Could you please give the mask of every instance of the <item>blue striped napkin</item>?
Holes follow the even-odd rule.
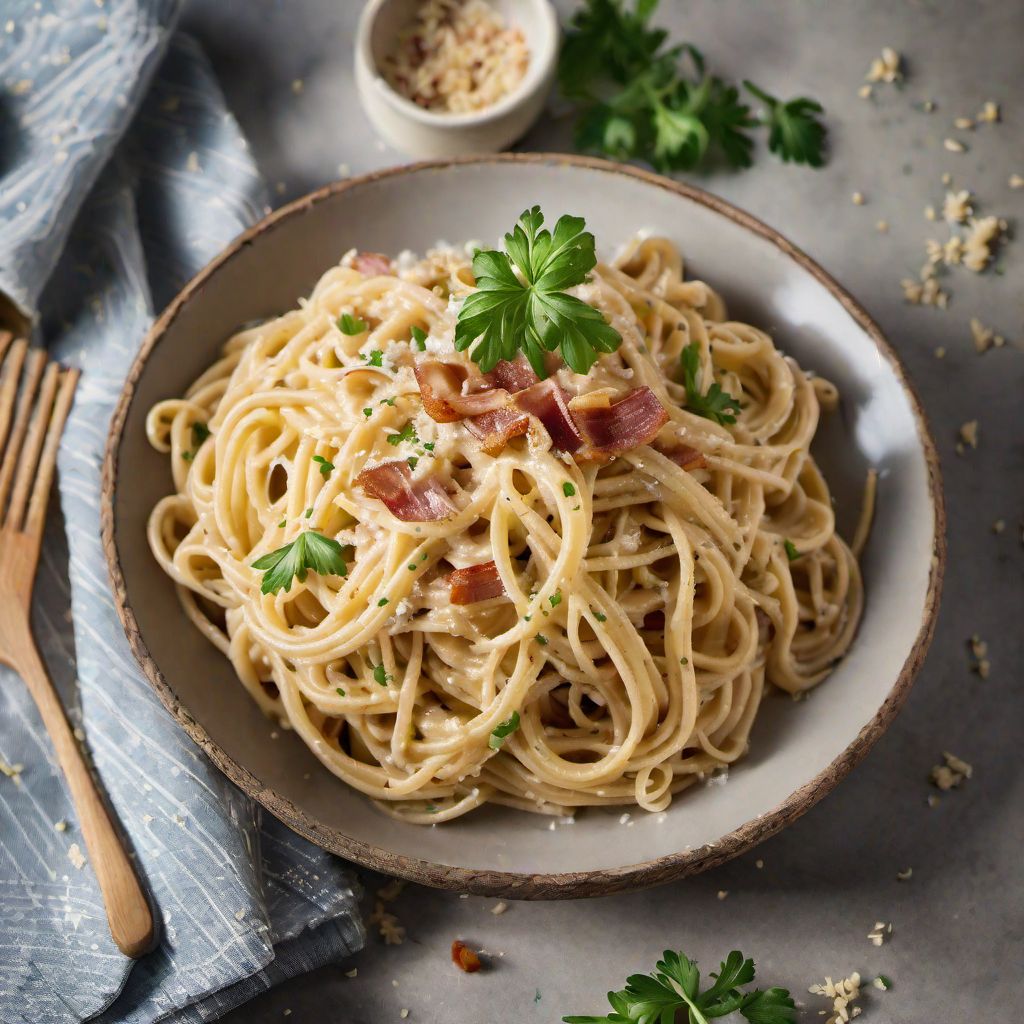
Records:
[[[264,188],[242,136],[197,45],[173,32],[178,0],[8,0],[0,6],[0,292],[28,317],[55,356],[81,366],[83,374],[60,456],[59,483],[63,522],[51,523],[37,590],[34,622],[41,647],[86,742],[156,904],[163,939],[157,951],[135,964],[121,955],[109,937],[102,903],[50,744],[24,687],[0,668],[0,944],[0,1021],[54,1024],[97,1017],[104,1022],[209,1021],[280,980],[346,956],[363,944],[355,883],[343,862],[312,846],[270,818],[212,767],[159,704],[130,654],[113,607],[99,536],[100,468],[107,425],[130,361],[156,311],[204,264],[264,210]]]

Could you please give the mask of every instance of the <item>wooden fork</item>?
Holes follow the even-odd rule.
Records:
[[[140,957],[152,947],[154,938],[153,918],[137,877],[94,782],[36,646],[30,627],[31,599],[60,439],[72,401],[79,373],[47,361],[43,350],[29,350],[26,340],[13,340],[9,332],[0,331],[0,582],[0,662],[20,673],[35,701],[53,743],[72,796],[91,863],[103,895],[111,934],[118,947],[129,957]]]

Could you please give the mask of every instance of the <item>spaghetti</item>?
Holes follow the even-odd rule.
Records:
[[[857,560],[837,534],[828,488],[809,451],[821,412],[838,404],[836,387],[805,372],[756,327],[728,320],[723,300],[703,282],[685,279],[682,256],[668,240],[640,238],[573,293],[600,310],[624,340],[584,377],[563,366],[552,374],[573,422],[584,423],[632,395],[650,392],[665,410],[640,443],[573,455],[535,405],[520,401],[512,426],[486,432],[479,422],[497,416],[475,366],[451,343],[459,304],[475,285],[463,252],[439,248],[418,261],[352,253],[323,276],[301,308],[236,334],[183,398],[160,402],[148,416],[149,440],[170,458],[176,492],[156,505],[149,522],[149,543],[197,628],[229,658],[243,685],[266,713],[294,729],[329,771],[405,820],[432,825],[491,802],[558,816],[587,805],[631,805],[662,811],[676,793],[742,757],[767,682],[796,695],[822,681],[853,640],[864,600]],[[263,594],[255,562],[310,529],[344,546],[345,574],[301,573],[287,590]],[[736,423],[720,423],[689,411],[679,369],[682,352],[697,343],[701,376],[739,401]],[[438,363],[466,379],[447,423],[428,371]],[[502,395],[524,366],[506,363]]]

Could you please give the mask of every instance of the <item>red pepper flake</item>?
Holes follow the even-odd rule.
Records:
[[[462,941],[457,939],[453,941],[451,948],[451,956],[453,963],[466,973],[473,973],[479,971],[482,965],[479,956]]]

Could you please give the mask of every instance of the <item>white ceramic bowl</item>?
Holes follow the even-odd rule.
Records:
[[[521,28],[531,55],[526,74],[515,90],[490,107],[469,113],[446,113],[426,110],[396,92],[379,73],[380,63],[391,50],[400,32],[411,22],[420,0],[368,0],[360,17],[355,44],[355,67],[357,88],[365,112],[379,134],[396,148],[412,156],[431,158],[502,151],[524,135],[538,117],[554,82],[559,49],[558,16],[549,0],[491,0],[507,24]]]
[[[825,271],[773,230],[714,196],[635,169],[576,156],[507,155],[399,168],[329,186],[276,212],[245,234],[186,287],[153,327],[133,367],[111,431],[105,470],[104,537],[118,608],[136,656],[168,708],[229,777],[295,830],[329,849],[382,871],[461,891],[531,898],[591,895],[652,884],[709,867],[743,851],[796,818],[836,785],[884,731],[906,696],[933,629],[944,562],[944,523],[937,457],[926,423],[897,357],[863,309]],[[732,768],[726,784],[689,789],[662,816],[637,812],[620,825],[621,809],[591,809],[550,831],[546,818],[494,806],[444,825],[426,828],[394,820],[328,772],[295,735],[275,730],[235,677],[231,664],[190,625],[168,579],[156,568],[146,541],[146,522],[154,503],[173,489],[166,458],[147,445],[144,423],[147,410],[158,400],[178,395],[217,358],[222,343],[241,323],[287,311],[349,247],[392,253],[408,248],[422,251],[439,238],[496,241],[535,202],[553,222],[561,212],[583,215],[604,259],[640,228],[654,228],[681,246],[689,275],[704,278],[722,293],[734,315],[770,330],[783,350],[837,383],[843,397],[838,413],[823,417],[813,450],[836,498],[838,529],[849,538],[855,525],[867,466],[880,470],[876,520],[862,560],[866,591],[865,615],[850,654],[804,702],[768,695],[752,731],[750,755]]]

